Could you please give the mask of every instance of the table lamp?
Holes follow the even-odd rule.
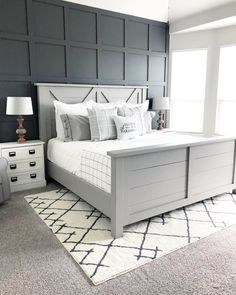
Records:
[[[169,97],[163,97],[159,98],[154,98],[153,100],[152,109],[155,110],[159,110],[159,117],[157,123],[158,124],[157,128],[158,130],[162,130],[164,127],[164,113],[161,111],[165,110],[169,110],[170,108],[170,104]]]
[[[31,97],[7,97],[7,103],[6,114],[9,115],[18,115],[18,119],[17,120],[19,125],[17,130],[16,128],[16,132],[18,136],[18,143],[21,144],[26,142],[25,135],[27,131],[26,130],[23,126],[23,124],[24,120],[23,115],[32,115],[33,111]]]

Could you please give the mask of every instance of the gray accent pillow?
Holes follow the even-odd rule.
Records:
[[[63,114],[59,117],[61,118],[65,137],[64,141],[68,142],[71,141],[75,141],[90,140],[91,138],[90,128],[89,124],[89,120],[87,116],[77,115],[73,115]]]
[[[91,109],[87,109],[89,115],[89,119],[91,135],[91,139],[94,141],[100,141],[112,139],[116,139],[117,135],[115,123],[113,119],[113,116],[117,115],[117,109],[116,107],[108,109],[101,109],[94,107]]]

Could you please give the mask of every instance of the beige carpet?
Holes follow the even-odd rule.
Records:
[[[56,238],[45,225],[25,202],[24,195],[37,192],[33,191],[14,194],[14,199],[0,207],[0,294],[32,294],[36,295],[41,294],[76,294],[91,295],[95,294],[128,295],[203,295],[207,294],[212,295],[235,295],[236,285],[236,225],[228,228],[172,253],[145,265],[133,271],[98,286],[92,286],[75,262]],[[54,189],[56,185],[52,184],[45,189]]]
[[[213,198],[151,218],[125,227],[124,230],[124,236],[118,239],[112,238],[110,230],[110,219],[97,210],[82,199],[63,187],[62,189],[27,196],[24,198],[51,230],[66,249],[72,256],[88,277],[95,285],[99,284],[130,271],[165,255],[231,225],[236,223],[236,201],[234,195],[230,194],[226,194]]]

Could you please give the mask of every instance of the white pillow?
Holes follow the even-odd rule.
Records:
[[[149,100],[145,100],[145,102],[141,104],[126,103],[124,104],[128,107],[131,108],[139,106],[141,106],[143,111],[147,111],[149,106]]]
[[[136,138],[139,136],[137,125],[137,117],[135,116],[130,117],[114,116],[113,119],[114,119],[117,131],[117,138],[120,140],[127,140],[131,139]]]
[[[149,100],[146,100],[144,103],[140,104],[124,103],[122,104],[124,105],[118,106],[118,115],[123,116],[125,116],[124,108],[126,107],[130,108],[134,109],[132,108],[137,108],[137,107],[141,109],[144,112],[148,110],[149,102]]]
[[[92,141],[100,141],[112,139],[116,139],[117,135],[115,123],[113,119],[114,116],[117,115],[117,109],[116,107],[112,108],[109,108],[101,109],[94,106],[93,107],[92,109],[88,109],[88,113],[90,126],[91,136]]]
[[[114,107],[117,107],[118,108],[123,106],[125,102],[121,100],[120,101],[108,103],[95,103],[94,106],[95,107],[102,109],[106,109]]]
[[[147,133],[151,133],[152,131],[152,119],[155,117],[156,113],[151,111],[147,112],[145,112],[143,113],[144,121],[146,132]]]
[[[125,105],[121,108],[119,108],[118,115],[120,115],[126,117],[134,116],[134,114],[137,118],[137,126],[139,135],[143,135],[146,133],[146,129],[144,119],[143,112],[144,114],[143,107],[144,106],[140,105],[132,107],[128,107]]]
[[[87,108],[92,108],[92,107],[95,103],[95,102],[91,100],[87,102],[72,104],[68,104],[58,101],[54,100],[53,102],[55,107],[55,108],[56,130],[58,138],[63,140],[65,139],[64,135],[64,131],[62,123],[61,118],[60,116],[64,114],[73,115],[77,115],[88,116]]]

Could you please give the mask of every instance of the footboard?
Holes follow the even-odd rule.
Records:
[[[226,141],[202,143],[188,145],[172,146],[167,148],[163,148],[136,149],[128,151],[116,151],[108,153],[112,159],[112,208],[111,215],[113,236],[118,237],[122,235],[123,231],[123,226],[193,203],[228,191],[232,191],[235,187],[235,140],[228,140]]]

